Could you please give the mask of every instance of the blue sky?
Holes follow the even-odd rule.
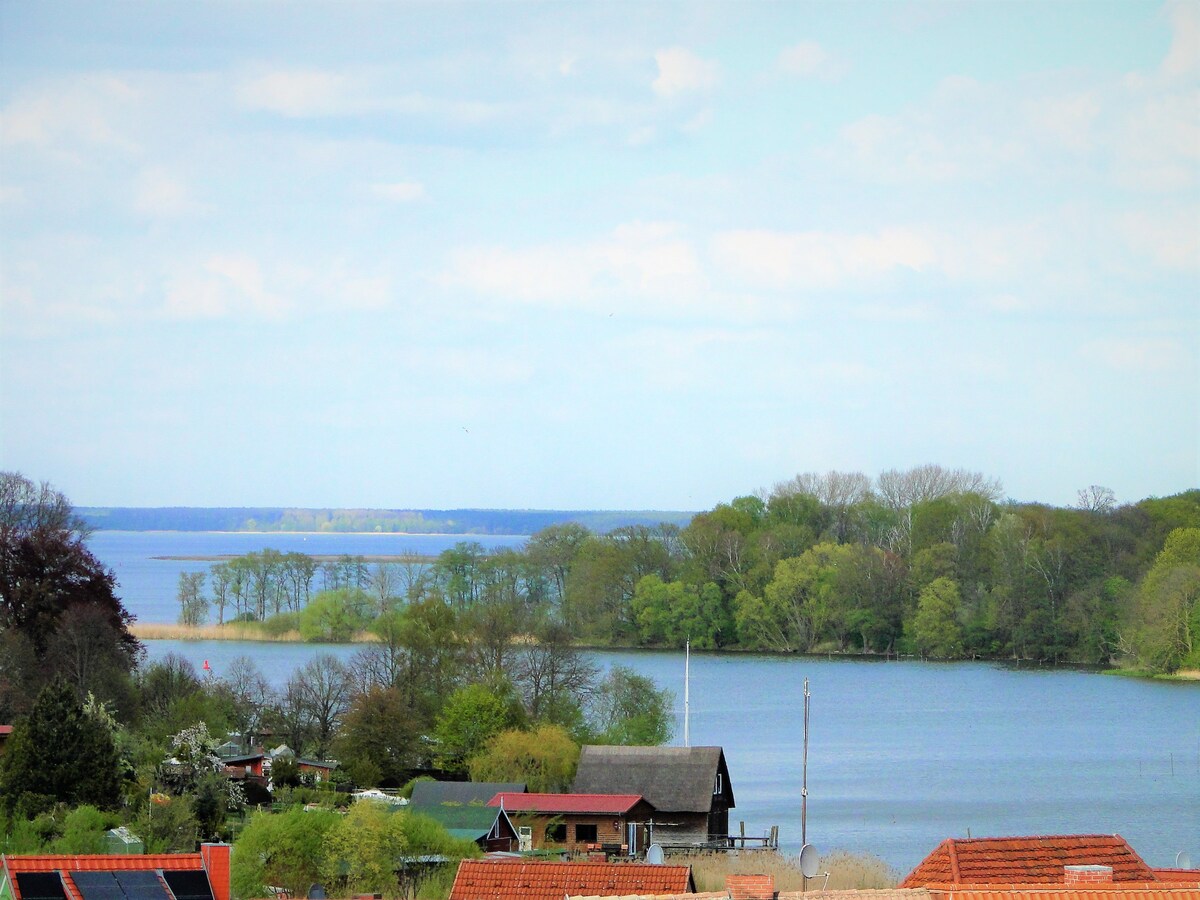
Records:
[[[702,509],[808,471],[879,471],[934,462],[999,478],[1010,497],[1069,506],[1084,486],[1107,485],[1122,503],[1200,486],[1200,3],[282,3],[0,3],[0,466],[53,482],[79,504]]]

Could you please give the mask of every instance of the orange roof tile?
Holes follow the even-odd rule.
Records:
[[[1066,886],[1019,884],[965,885],[957,884],[931,884],[927,886],[933,900],[1119,900],[1200,900],[1200,887],[1151,881],[1147,882],[1126,882],[1118,884],[1076,885]]]
[[[572,862],[534,862],[499,860],[463,860],[458,871],[448,900],[560,900],[567,895],[619,896],[625,894],[667,894],[694,892],[690,867],[633,863]]]
[[[1154,868],[1153,871],[1158,881],[1175,882],[1187,884],[1196,886],[1200,886],[1200,869]]]
[[[73,871],[118,871],[141,870],[190,870],[203,868],[201,853],[169,854],[59,855],[7,855],[3,857],[4,863],[10,872],[44,872],[60,870]]]
[[[1065,865],[1103,865],[1112,867],[1114,882],[1155,882],[1154,872],[1119,835],[1056,835],[1022,837],[955,839],[946,839],[899,884],[902,889],[932,884],[1063,884]]]

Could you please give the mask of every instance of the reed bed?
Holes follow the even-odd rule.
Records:
[[[299,642],[303,639],[297,630],[289,630],[277,633],[269,633],[264,629],[248,623],[232,623],[220,625],[212,624],[195,626],[161,623],[134,623],[130,630],[140,640],[221,640],[244,641]]]
[[[697,853],[679,856],[671,855],[668,860],[671,864],[683,864],[692,866],[697,892],[724,890],[726,876],[732,874],[768,874],[773,876],[776,891],[802,891],[805,887],[798,856],[786,856],[776,851],[758,851]],[[807,891],[892,888],[899,882],[899,874],[878,857],[833,851],[820,859],[820,876],[808,880]],[[827,871],[830,875],[827,884],[824,876]]]

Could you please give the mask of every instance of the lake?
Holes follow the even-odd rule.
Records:
[[[811,695],[808,840],[823,851],[837,849],[878,854],[903,875],[947,837],[1119,832],[1150,865],[1170,866],[1181,849],[1200,859],[1200,685],[1121,678],[1067,669],[1021,668],[997,664],[872,661],[742,654],[692,654],[690,743],[723,745],[737,802],[730,823],[744,820],[750,835],[779,824],[784,851],[800,850],[803,680],[809,678]],[[90,542],[94,553],[116,571],[131,610],[147,621],[170,621],[178,571],[205,569],[205,564],[148,559],[152,556],[242,552],[270,546],[285,551],[319,538],[312,553],[402,553],[410,549],[402,535],[279,535],[216,535],[97,532]],[[278,686],[317,652],[348,658],[360,647],[201,641],[148,641],[150,659],[178,652],[200,667],[206,658],[218,676],[235,656],[249,655]],[[676,693],[677,744],[682,737],[683,655],[679,652],[594,652],[599,665],[625,664]],[[419,536],[449,547],[461,537]]]

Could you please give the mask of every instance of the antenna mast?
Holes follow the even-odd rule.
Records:
[[[690,747],[690,696],[689,692],[690,684],[690,636],[685,643],[685,680],[684,703],[684,747]]]
[[[808,678],[805,677],[803,687],[803,750],[802,773],[802,846],[807,844],[806,829],[807,801],[807,763],[809,736],[809,701],[810,695]]]

